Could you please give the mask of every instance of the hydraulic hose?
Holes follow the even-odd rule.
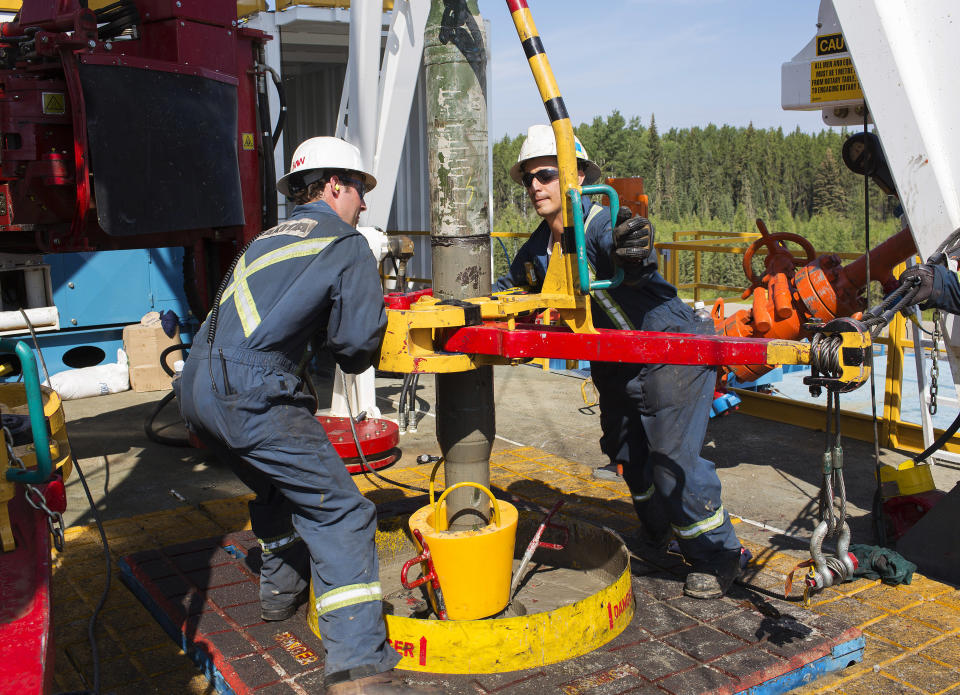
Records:
[[[268,65],[261,65],[271,76],[276,89],[279,103],[279,112],[276,125],[271,138],[274,150],[275,150],[279,139],[283,132],[287,116],[288,110],[285,91],[280,76],[277,71]]]
[[[170,437],[157,433],[154,427],[154,421],[159,414],[175,397],[175,393],[172,391],[164,396],[154,407],[144,420],[144,431],[147,438],[156,443],[167,446],[183,448],[193,446],[187,437]],[[177,344],[169,346],[162,351],[159,359],[161,367],[167,375],[172,377],[176,374],[166,363],[167,356],[173,352],[190,349],[191,344]]]
[[[277,225],[278,219],[278,204],[275,183],[275,162],[274,158],[275,140],[271,137],[270,125],[271,121],[269,103],[264,75],[266,71],[265,52],[261,43],[257,49],[257,67],[260,69],[255,76],[257,96],[257,106],[258,124],[261,136],[260,165],[262,188],[262,215],[264,228],[271,228]]]

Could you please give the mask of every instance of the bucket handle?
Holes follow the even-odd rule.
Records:
[[[435,528],[439,531],[447,531],[447,525],[445,515],[440,514],[440,506],[448,494],[454,490],[464,487],[474,487],[484,492],[491,500],[493,515],[492,523],[498,527],[500,524],[500,511],[496,499],[491,491],[486,487],[478,483],[472,482],[461,482],[445,489],[438,499],[433,503],[434,509],[434,520]],[[431,484],[431,492],[434,490]],[[431,493],[431,501],[433,496]]]

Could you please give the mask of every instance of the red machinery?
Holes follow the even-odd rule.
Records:
[[[273,163],[262,56],[266,34],[238,27],[236,0],[26,0],[14,21],[0,26],[0,251],[36,253],[183,246],[194,272],[186,292],[199,316],[205,314],[208,285],[217,281],[239,245],[276,219]],[[25,503],[23,485],[17,485],[8,504],[19,539],[15,550],[0,553],[0,584],[3,596],[0,624],[3,645],[24,652],[0,669],[0,691],[48,692],[52,686],[52,642],[50,614],[50,538],[44,516]]]
[[[209,285],[216,282],[237,246],[276,220],[273,156],[262,54],[267,35],[238,26],[235,0],[88,0],[26,0],[15,20],[0,27],[0,251],[49,252],[185,246],[196,275],[187,290],[198,316],[205,313]]]
[[[732,337],[747,337],[798,340],[813,335],[804,326],[813,320],[827,323],[838,317],[853,316],[865,309],[864,299],[860,293],[867,284],[867,259],[865,255],[844,267],[834,254],[818,256],[809,241],[798,235],[786,233],[769,234],[762,220],[757,219],[757,226],[762,236],[745,251],[743,262],[744,271],[751,285],[742,295],[743,299],[752,298],[752,308],[739,310],[730,317],[725,316],[723,298],[717,299],[713,307],[713,317],[719,334]],[[917,252],[909,229],[904,229],[870,251],[870,279],[880,281],[886,291],[892,291],[897,286],[891,270]],[[772,364],[728,366],[744,382],[753,381],[772,369]],[[753,270],[751,263],[756,252],[765,245],[767,249],[764,274],[758,276]],[[785,247],[788,240],[803,247],[806,259],[798,259]]]
[[[276,135],[269,112],[263,46],[271,37],[238,24],[236,0],[26,0],[13,22],[0,25],[0,252],[44,253],[185,246],[185,289],[195,315],[204,316],[216,284],[241,245],[277,220],[273,149]],[[40,678],[48,678],[50,664],[32,644],[45,645],[49,653],[49,540],[45,524],[38,523],[29,552],[0,553],[0,583],[7,610],[0,612],[5,635],[17,634],[17,646],[37,656]],[[358,423],[361,447],[375,469],[391,463],[396,455],[382,453],[396,445],[397,425],[380,419]],[[351,442],[342,441],[346,418],[323,421],[338,450],[357,456]],[[33,561],[42,565],[34,574],[45,581],[10,584],[5,579],[26,574]],[[0,671],[0,691],[21,683],[26,674]],[[36,621],[19,609],[30,604],[46,617]],[[13,511],[26,507],[14,499]]]

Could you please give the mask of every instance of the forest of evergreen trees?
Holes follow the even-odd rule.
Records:
[[[850,172],[841,161],[841,148],[849,133],[826,130],[814,134],[761,129],[712,125],[659,132],[653,115],[646,127],[636,117],[628,120],[616,111],[574,129],[592,158],[600,165],[604,176],[642,176],[650,204],[650,216],[655,225],[659,241],[671,240],[677,230],[756,231],[755,218],[762,218],[771,232],[793,232],[809,239],[818,252],[864,252],[864,179]],[[530,210],[524,190],[509,178],[508,169],[515,163],[524,136],[507,136],[493,145],[493,192],[495,232],[531,232],[540,221]],[[872,182],[870,188],[870,239],[873,246],[899,230],[899,223],[893,215],[893,204]],[[704,255],[703,282],[739,286],[745,285],[739,257],[728,253]],[[693,253],[681,253],[681,281],[692,279]],[[506,269],[506,257],[499,242],[494,247],[498,275]],[[522,240],[502,240],[511,256]]]

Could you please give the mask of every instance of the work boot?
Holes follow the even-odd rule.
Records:
[[[740,550],[734,551],[724,551],[718,554],[712,561],[694,566],[693,570],[687,575],[684,586],[684,595],[700,599],[715,599],[723,597],[733,583],[741,575]]]
[[[295,596],[292,602],[288,604],[278,606],[266,605],[261,600],[261,619],[269,622],[282,621],[290,618],[296,613],[300,605],[306,602],[308,591],[304,590]]]
[[[405,683],[394,669],[389,671],[353,680],[346,681],[330,685],[326,689],[327,695],[425,695],[431,693],[439,693],[443,691],[429,686],[415,686]]]

